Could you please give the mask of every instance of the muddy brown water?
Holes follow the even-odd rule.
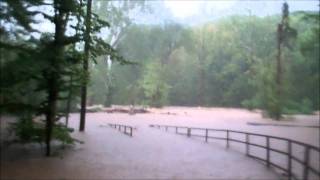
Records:
[[[299,115],[292,117],[288,121],[276,122],[269,119],[263,119],[259,113],[240,109],[214,108],[194,108],[168,107],[161,109],[152,109],[152,113],[131,115],[127,114],[87,113],[86,131],[82,133],[76,131],[72,135],[85,143],[56,152],[60,152],[52,157],[43,157],[42,149],[36,145],[29,145],[21,146],[15,145],[1,150],[1,178],[15,178],[28,179],[41,178],[68,179],[72,178],[85,179],[188,179],[282,179],[281,175],[273,169],[269,169],[263,164],[244,155],[244,145],[232,143],[230,148],[226,150],[224,141],[212,141],[205,143],[201,138],[190,138],[172,133],[150,128],[148,124],[156,124],[211,128],[221,128],[251,132],[288,138],[307,143],[319,147],[319,129],[315,128],[271,126],[249,126],[246,122],[279,123],[319,126],[319,120],[318,115]],[[133,137],[127,136],[112,128],[103,126],[109,123],[126,124],[134,127]],[[71,114],[70,126],[77,129],[79,124],[79,113]],[[271,154],[272,161],[286,162],[281,156]],[[271,142],[274,147],[285,148],[281,143]],[[264,152],[252,149],[252,152],[263,156]],[[256,139],[257,143],[264,143],[263,140]],[[298,147],[295,153],[303,153]],[[319,156],[317,153],[314,157]]]

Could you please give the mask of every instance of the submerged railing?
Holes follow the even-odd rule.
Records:
[[[117,124],[109,124],[111,123],[107,124],[111,127],[112,127],[119,130],[119,131],[124,133],[125,134],[130,136],[131,138],[133,135],[133,128],[132,126]]]
[[[272,166],[283,171],[288,178],[289,179],[302,179],[306,180],[311,179],[319,179],[320,175],[319,158],[320,150],[318,147],[314,146],[304,143],[284,138],[272,136],[253,133],[238,131],[223,129],[218,129],[198,128],[178,126],[160,125],[149,125],[152,127],[160,129],[164,129],[167,131],[174,129],[176,134],[180,134],[185,135],[188,137],[203,137],[206,143],[209,139],[213,139],[226,140],[226,147],[229,148],[231,142],[235,142],[245,144],[245,151],[247,156],[260,160],[266,163],[267,168],[268,167]],[[271,160],[270,156],[272,151],[286,156],[286,167],[281,166],[280,164]],[[250,154],[250,148],[252,146],[264,149],[266,150],[265,156],[263,157],[252,154]],[[271,140],[273,140],[285,142],[287,147],[285,151],[275,148],[271,146]],[[293,146],[298,146],[302,147],[303,151],[303,157],[302,159],[297,156],[293,152]],[[254,143],[251,139],[255,137],[265,138],[265,144]],[[295,170],[293,167],[293,162],[296,162],[302,166],[302,172],[296,172],[297,168]],[[245,136],[244,140],[235,139],[235,138],[230,137],[235,134],[242,134]],[[313,167],[311,163],[312,157],[309,155],[313,152],[317,153],[316,154],[316,159],[313,159],[317,167]],[[225,135],[220,137],[214,136],[210,136],[210,132],[221,132]],[[192,131],[198,132],[192,135]],[[299,174],[303,175],[298,177],[298,173]],[[313,177],[310,176],[313,175]]]

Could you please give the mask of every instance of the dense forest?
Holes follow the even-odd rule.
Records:
[[[91,104],[102,104],[107,105],[114,104],[162,106],[172,105],[183,106],[205,106],[259,108],[264,109],[272,107],[276,97],[275,92],[275,83],[277,48],[277,25],[281,20],[281,14],[267,17],[245,16],[234,16],[192,27],[171,23],[160,25],[133,25],[126,29],[125,36],[119,43],[118,49],[125,58],[138,63],[135,65],[123,66],[116,64],[109,65],[100,60],[97,65],[93,65],[91,69],[92,73],[89,99]],[[319,18],[316,13],[309,13],[297,12],[290,15],[290,26],[297,31],[297,36],[288,40],[288,45],[283,48],[282,60],[283,68],[283,91],[282,95],[284,100],[283,109],[285,113],[310,113],[319,108]]]
[[[110,26],[109,22],[103,20],[92,11],[92,1],[73,0],[69,1],[59,0],[50,1],[42,0],[7,0],[0,2],[0,8],[1,26],[0,31],[1,39],[0,43],[1,55],[1,86],[0,100],[1,114],[6,113],[14,114],[19,120],[11,125],[11,129],[15,134],[18,142],[37,142],[46,144],[46,156],[51,155],[51,140],[57,140],[67,144],[72,144],[77,141],[69,135],[74,130],[68,127],[68,119],[65,124],[59,120],[63,117],[68,117],[71,100],[81,94],[81,101],[80,132],[85,130],[85,122],[87,87],[89,80],[89,64],[96,61],[97,57],[104,55],[115,61],[125,64],[126,62],[109,43],[104,40],[100,34],[102,30]],[[43,30],[49,26],[50,31]]]

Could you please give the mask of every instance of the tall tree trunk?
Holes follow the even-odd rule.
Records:
[[[277,42],[277,58],[276,77],[276,102],[275,116],[276,120],[278,120],[282,117],[281,116],[282,96],[282,72],[281,55],[282,53],[281,46],[283,39],[283,24],[281,23],[282,24],[278,24],[278,28],[277,31],[278,35]]]
[[[68,126],[69,116],[71,107],[72,93],[72,88],[73,76],[71,73],[69,83],[70,88],[69,86],[69,92],[67,100],[66,115],[66,120],[65,124],[67,128]]]
[[[200,39],[200,48],[198,54],[199,67],[198,71],[199,75],[199,79],[198,96],[198,105],[200,106],[204,106],[205,104],[205,87],[206,89],[205,80],[205,61],[206,57],[205,46],[205,39],[204,39],[205,34],[204,29],[201,30]]]
[[[82,85],[81,90],[81,104],[80,121],[80,125],[79,129],[80,131],[84,131],[85,129],[85,120],[86,110],[87,92],[87,81],[89,74],[88,69],[89,59],[90,41],[91,23],[91,12],[92,0],[88,0],[87,5],[87,13],[85,23],[86,23],[85,42],[85,55],[83,63],[83,70],[86,76],[86,79]]]
[[[200,106],[204,106],[205,104],[204,96],[205,92],[205,75],[203,61],[202,57],[201,60],[199,57],[199,84],[198,91],[199,89],[198,96],[198,105]]]
[[[48,95],[47,100],[48,102],[46,116],[46,140],[45,138],[46,146],[46,156],[50,156],[51,152],[51,147],[50,143],[52,138],[52,134],[54,126],[56,120],[57,108],[57,104],[59,93],[59,85],[60,71],[61,69],[60,64],[63,57],[64,46],[62,42],[63,42],[65,30],[65,26],[68,19],[68,15],[64,11],[60,1],[56,0],[54,2],[55,16],[54,14],[55,26],[55,31],[53,47],[54,56],[50,57],[50,66],[48,70],[47,69],[48,75],[48,87],[47,91]]]
[[[51,149],[50,142],[52,138],[52,132],[55,120],[56,114],[56,109],[58,93],[56,76],[52,73],[50,78],[48,82],[49,83],[48,92],[48,107],[46,117],[46,156],[50,156],[51,152]]]

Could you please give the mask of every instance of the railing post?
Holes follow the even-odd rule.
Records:
[[[176,135],[178,132],[178,127],[175,127],[176,130],[175,131]]]
[[[308,146],[305,147],[304,162],[304,168],[303,175],[303,179],[306,180],[308,179],[308,175],[309,163],[309,159],[310,147]]]
[[[208,129],[206,129],[205,134],[206,132],[205,137],[205,142],[208,142]]]
[[[226,136],[227,142],[226,147],[229,148],[229,130],[226,131],[227,135],[226,133],[227,138]]]
[[[246,155],[249,156],[249,134],[246,133]]]
[[[110,126],[115,128],[115,129],[120,131],[121,132],[132,137],[133,135],[133,128],[131,126],[116,124],[109,124]],[[127,129],[129,129],[129,133],[128,131]]]
[[[168,126],[165,126],[166,131],[168,131]]]
[[[267,162],[267,167],[270,167],[270,150],[269,152],[270,146],[270,139],[267,135],[266,138],[266,146],[267,146],[266,148],[267,152],[266,150],[266,155],[267,157],[266,156]]]
[[[287,168],[288,172],[288,179],[291,180],[292,172],[291,168],[292,169],[291,155],[292,153],[292,147],[291,140],[288,140],[288,168],[287,166],[288,170]]]
[[[190,137],[191,133],[191,129],[189,128],[187,128],[187,136]]]

